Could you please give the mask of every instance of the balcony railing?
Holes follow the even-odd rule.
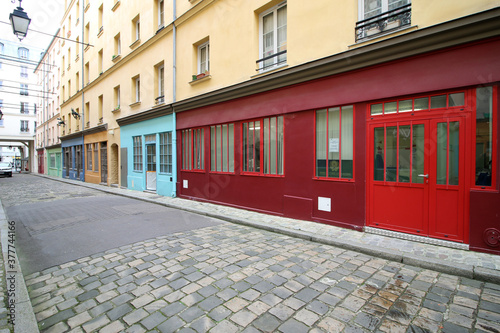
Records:
[[[158,96],[160,97],[155,98],[155,105],[157,105],[165,103],[165,97],[163,96]]]
[[[287,59],[286,56],[287,50],[284,50],[263,58],[256,61],[258,67],[255,71],[264,71],[270,68],[286,63]],[[273,58],[277,58],[271,62],[273,63],[267,64],[267,61],[273,59]],[[280,58],[281,55],[284,55],[281,59]]]
[[[376,37],[376,35],[392,31],[411,24],[411,4],[408,4],[364,20],[357,22],[355,30],[356,38],[357,42],[364,39],[372,37]]]

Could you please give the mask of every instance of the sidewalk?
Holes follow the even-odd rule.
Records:
[[[426,244],[412,240],[391,237],[341,228],[315,222],[304,221],[270,215],[219,205],[178,198],[160,196],[154,193],[135,191],[127,189],[109,187],[101,185],[37,174],[34,175],[86,187],[113,194],[137,199],[216,218],[238,224],[249,226],[338,247],[406,264],[450,274],[493,283],[500,284],[500,256],[442,246],[452,242],[436,241],[440,245]]]

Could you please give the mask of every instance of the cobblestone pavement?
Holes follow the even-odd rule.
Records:
[[[333,246],[241,225],[227,224],[165,235],[95,254],[25,276],[33,307],[41,332],[203,332],[405,332],[500,332],[500,285],[389,260]],[[271,224],[281,231],[280,226],[285,225],[292,231],[335,235],[353,242],[367,242],[362,233],[327,227],[313,223],[281,218],[179,199],[165,198],[147,193],[101,187],[109,192],[173,206],[213,216],[226,214],[226,220],[236,219]],[[431,255],[430,259],[449,260],[490,269],[495,274],[500,266],[498,257],[425,245],[413,246],[413,242],[404,241],[412,249],[424,248],[421,256]],[[86,192],[97,195],[90,184],[77,185],[45,179],[56,193],[59,186],[69,195]],[[371,234],[367,246],[387,246],[389,250],[401,241]],[[0,182],[0,197],[4,205],[18,204],[14,195],[7,194],[5,199]],[[22,180],[29,183],[40,177],[27,175]],[[48,191],[39,197],[49,196],[49,200],[58,195]],[[33,202],[38,200],[35,194],[31,199],[21,199]]]
[[[480,282],[380,259],[374,257],[248,227],[228,224],[164,236],[86,257],[25,277],[39,327],[48,332],[123,332],[237,332],[498,332],[500,328],[500,285]]]

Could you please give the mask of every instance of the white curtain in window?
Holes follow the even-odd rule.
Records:
[[[341,122],[342,120],[341,133],[341,160],[353,160],[353,136],[354,138],[353,131],[353,106],[342,107],[342,115]]]

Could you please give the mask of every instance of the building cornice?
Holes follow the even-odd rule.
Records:
[[[86,135],[107,131],[108,127],[107,123],[98,126],[86,129],[82,131],[80,131],[63,136],[59,136],[61,141],[74,139]]]
[[[143,121],[156,118],[167,115],[172,114],[173,110],[171,104],[168,104],[156,107],[155,107],[148,110],[120,118],[116,120],[119,126],[122,126],[132,124]]]
[[[344,52],[254,78],[247,81],[173,103],[173,107],[176,112],[181,112],[259,93],[347,72],[439,50],[489,38],[500,36],[500,7],[440,24],[428,28],[416,30],[391,38],[356,47]]]

